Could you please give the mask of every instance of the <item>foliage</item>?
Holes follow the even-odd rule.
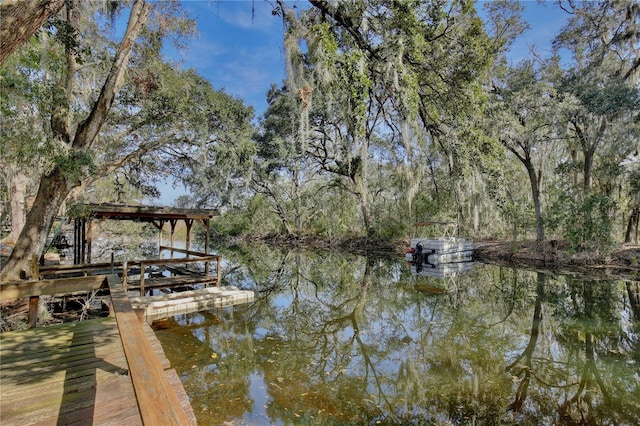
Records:
[[[592,251],[606,254],[613,246],[614,242],[612,229],[613,221],[611,214],[614,204],[610,198],[597,194],[589,194],[583,198],[570,191],[563,191],[556,200],[556,204],[549,207],[550,215],[548,222],[552,228],[560,231],[562,236],[569,244],[572,249],[578,251]]]
[[[329,239],[365,236],[388,239],[408,235],[414,222],[425,220],[454,221],[464,236],[544,239],[550,230],[576,247],[607,250],[627,226],[624,222],[639,206],[634,176],[638,155],[640,97],[637,54],[639,6],[634,2],[558,2],[556,6],[569,12],[566,25],[555,38],[552,56],[533,52],[520,63],[510,64],[505,53],[529,25],[521,19],[522,3],[505,1],[487,2],[484,23],[470,1],[310,1],[311,7],[289,9],[286,2],[276,2],[274,12],[283,16],[287,80],[267,93],[268,108],[255,126],[253,108],[214,86],[195,71],[162,59],[162,48],[168,40],[183,48],[195,27],[176,1],[156,2],[147,26],[139,35],[121,86],[97,135],[86,146],[73,145],[73,135],[84,126],[109,72],[114,49],[116,21],[134,2],[68,2],[74,13],[56,15],[0,67],[0,111],[2,115],[0,166],[4,178],[0,200],[8,204],[11,178],[19,172],[28,174],[27,192],[30,196],[49,173],[55,185],[74,191],[73,199],[97,202],[140,202],[157,196],[160,181],[184,186],[189,193],[177,202],[182,207],[222,208],[225,214],[215,225],[217,233],[300,236],[319,235]]]

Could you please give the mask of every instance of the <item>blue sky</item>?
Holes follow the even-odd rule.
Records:
[[[257,115],[262,114],[266,108],[266,93],[271,84],[281,84],[285,77],[284,56],[282,45],[283,24],[281,17],[272,15],[273,4],[266,0],[182,0],[183,5],[191,17],[197,21],[197,35],[190,41],[188,50],[179,54],[173,53],[172,59],[180,61],[183,68],[194,68],[217,89],[224,89],[226,93],[242,99],[247,104],[254,106]],[[522,1],[526,8],[523,17],[532,26],[513,45],[510,59],[516,62],[530,56],[530,49],[535,46],[537,52],[543,56],[550,54],[551,41],[569,16],[555,6],[555,2],[549,1],[540,4],[534,0]],[[170,186],[161,188],[162,194],[160,204],[171,205],[181,189],[174,190]],[[291,5],[298,3],[304,8],[307,1],[287,1]],[[484,1],[477,1],[477,9],[481,12]]]
[[[282,44],[283,23],[281,17],[271,15],[272,7],[270,3],[264,0],[225,0],[221,1],[205,0],[182,0],[183,4],[192,18],[196,19],[198,34],[189,44],[189,50],[175,58],[182,61],[184,67],[194,68],[211,82],[216,89],[224,88],[227,93],[242,99],[247,103],[254,106],[258,115],[266,109],[266,92],[272,83],[280,84],[285,77]]]

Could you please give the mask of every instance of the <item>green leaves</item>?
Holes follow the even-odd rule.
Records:
[[[569,93],[577,98],[581,103],[587,113],[593,114],[599,116],[613,116],[625,112],[631,112],[640,110],[640,92],[637,87],[633,87],[623,80],[614,76],[607,76],[607,78],[603,75],[595,76],[583,71],[570,72],[562,82],[559,88],[562,92]]]
[[[66,154],[58,154],[53,157],[53,164],[60,169],[67,182],[74,184],[86,177],[95,174],[97,170],[97,168],[94,157],[90,152],[84,150],[72,149]]]

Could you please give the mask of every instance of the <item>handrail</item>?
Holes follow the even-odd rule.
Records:
[[[7,282],[0,284],[0,299],[5,300],[47,295],[52,295],[67,296],[89,291],[107,288],[104,274],[95,276],[66,278],[51,280],[17,281]]]

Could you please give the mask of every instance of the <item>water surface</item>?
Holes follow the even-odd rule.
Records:
[[[225,284],[256,291],[255,303],[175,317],[153,324],[173,367],[177,369],[201,425],[398,424],[637,424],[640,418],[640,283],[570,276],[555,276],[509,268],[476,264],[472,270],[460,276],[439,279],[418,275],[401,259],[377,259],[329,253],[282,252],[264,247],[225,253]]]

